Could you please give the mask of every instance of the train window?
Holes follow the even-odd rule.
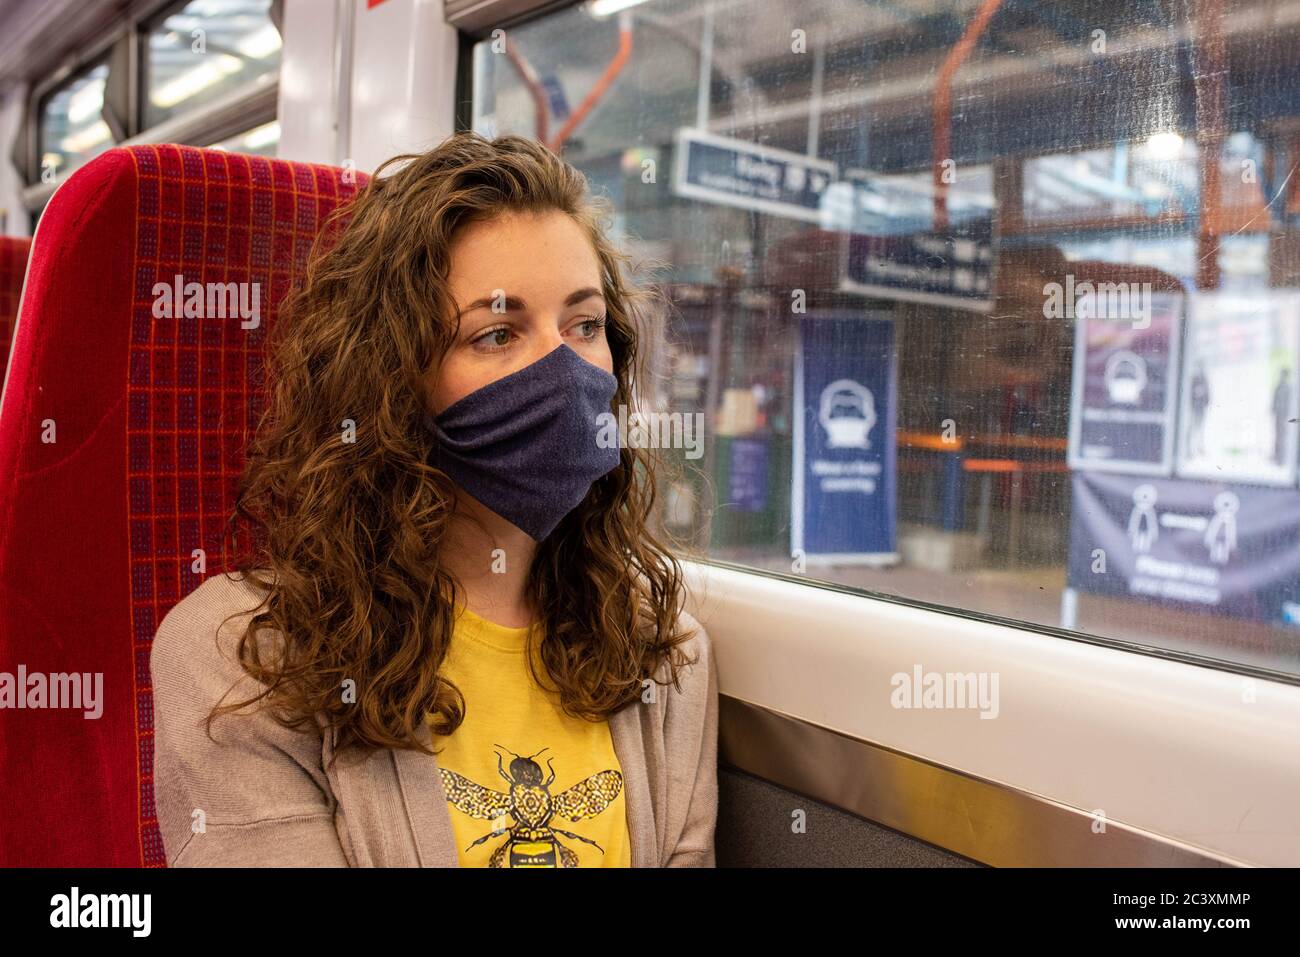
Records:
[[[664,524],[716,560],[935,606],[1278,675],[1300,676],[1300,491],[1297,474],[1300,340],[1300,129],[1286,115],[1300,88],[1292,63],[1300,28],[1268,0],[1169,5],[1100,0],[1018,5],[979,0],[892,4],[593,0],[494,33],[472,46],[470,123],[483,134],[520,133],[547,141],[613,201],[624,245],[666,263],[675,332],[661,359],[665,381],[626,438],[671,447],[682,469],[660,496]]]
[[[276,156],[281,134],[279,121],[272,121],[216,143],[211,144],[211,148],[227,150],[235,152],[270,157]]]
[[[281,52],[281,37],[270,16],[271,0],[191,0],[162,17],[146,30],[144,42],[143,97],[143,128],[149,128],[177,114],[195,108],[279,68]]]
[[[40,167],[43,179],[51,180],[113,145],[114,139],[109,127],[102,116],[105,89],[108,78],[108,64],[99,63],[52,91],[43,99],[39,116]]]

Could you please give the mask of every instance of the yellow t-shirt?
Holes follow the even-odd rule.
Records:
[[[465,720],[450,736],[434,736],[438,764],[462,867],[630,867],[630,854],[623,777],[607,721],[593,722],[563,713],[557,694],[542,689],[531,676],[525,655],[530,628],[506,628],[461,608],[443,672],[464,694]]]

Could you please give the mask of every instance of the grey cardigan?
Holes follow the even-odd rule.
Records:
[[[227,703],[249,698],[260,687],[236,662],[233,648],[263,596],[251,583],[217,574],[176,605],[160,624],[151,652],[155,716],[154,777],[157,812],[167,860],[170,866],[458,866],[458,854],[435,757],[415,750],[379,749],[359,760],[345,754],[330,768],[336,738],[322,715],[317,718],[319,733],[294,731],[278,724],[257,704],[214,719],[211,741],[200,722],[233,684]],[[697,633],[683,648],[699,662],[683,669],[680,693],[670,684],[658,687],[655,702],[630,704],[608,718],[614,746],[624,774],[632,867],[715,866],[714,835],[717,807],[717,680],[714,655],[708,636],[693,618],[684,614],[682,622]]]

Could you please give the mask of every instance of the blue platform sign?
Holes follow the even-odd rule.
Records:
[[[763,438],[737,437],[730,441],[731,463],[728,496],[727,500],[730,506],[745,512],[762,512],[767,504],[768,461],[768,440]]]
[[[795,369],[792,512],[792,553],[812,564],[887,564],[898,560],[896,549],[896,347],[893,321],[866,317],[857,312],[839,311],[809,315],[802,320]]]
[[[885,298],[984,311],[991,307],[994,293],[994,244],[991,218],[957,225],[944,232],[924,231],[902,235],[874,235],[852,234],[847,238],[842,291]]]
[[[540,84],[546,95],[551,114],[554,119],[563,120],[568,118],[571,112],[567,98],[558,76],[550,73],[541,77]]]
[[[847,229],[840,290],[875,297],[981,311],[990,310],[994,297],[996,247],[992,198],[954,187],[948,194],[949,225],[935,230],[933,187],[910,178],[872,174],[861,170],[845,170],[842,188],[848,190]]]
[[[837,165],[831,162],[746,141],[725,138],[691,128],[679,128],[677,132],[674,189],[676,194],[720,204],[761,211],[784,217],[820,222],[823,197],[837,175]]]

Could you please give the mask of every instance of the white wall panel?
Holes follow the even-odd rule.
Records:
[[[442,0],[383,0],[372,7],[363,0],[354,0],[354,15],[349,157],[359,169],[369,172],[394,154],[430,149],[453,131],[457,43],[456,30],[444,22]]]

